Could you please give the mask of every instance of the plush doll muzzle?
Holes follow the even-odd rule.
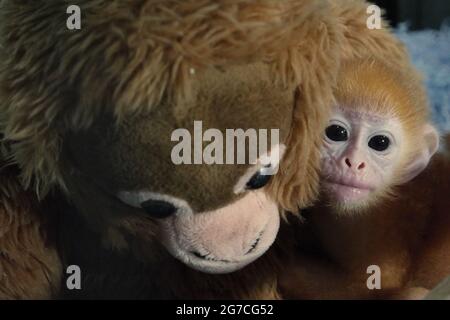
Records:
[[[137,208],[142,208],[153,217],[159,217],[159,223],[162,242],[171,254],[190,267],[203,272],[212,273],[229,273],[242,268],[257,259],[268,249],[275,239],[279,226],[279,215],[277,205],[261,190],[256,190],[247,193],[236,201],[223,207],[205,212],[194,212],[186,201],[171,196],[144,191],[126,191],[118,193],[118,197],[122,202]]]

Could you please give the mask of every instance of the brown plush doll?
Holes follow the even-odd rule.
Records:
[[[136,0],[75,0],[82,13],[82,30],[66,29],[67,6],[64,2],[42,1],[25,2],[9,0],[2,3],[0,22],[1,63],[0,80],[0,130],[4,135],[2,157],[19,169],[4,172],[17,189],[9,196],[2,180],[2,199],[9,197],[15,206],[4,200],[1,215],[20,221],[21,214],[29,217],[34,240],[32,244],[12,234],[0,233],[1,241],[11,241],[13,248],[1,247],[0,266],[16,259],[31,279],[5,269],[10,282],[0,282],[0,292],[7,298],[47,298],[52,296],[92,298],[277,298],[276,281],[278,264],[283,255],[274,248],[267,256],[255,262],[273,243],[279,227],[278,207],[292,210],[312,203],[317,193],[319,144],[333,96],[332,91],[341,59],[370,55],[407,65],[408,61],[403,49],[386,29],[370,30],[366,27],[366,3],[361,1],[271,0],[198,1]],[[260,158],[253,164],[177,164],[172,157],[177,141],[173,134],[179,129],[194,139],[198,133],[198,120],[204,129],[279,129],[279,140],[268,152],[269,164],[264,165]],[[55,242],[45,242],[55,233],[62,266],[76,265],[81,268],[81,290],[67,290],[64,277],[58,292],[53,287],[61,278],[60,263],[55,257]],[[265,166],[276,167],[284,152],[279,172],[270,181],[264,173]],[[209,143],[192,141],[192,158],[195,163],[198,149]],[[40,268],[25,268],[32,259],[38,259]],[[230,150],[224,145],[216,149],[225,154]],[[38,281],[45,273],[47,281]]]
[[[0,299],[39,298],[44,298],[56,293],[59,287],[59,280],[62,276],[61,264],[55,246],[54,232],[50,233],[45,230],[55,230],[49,224],[51,209],[49,205],[38,202],[32,192],[23,190],[17,179],[18,169],[9,165],[4,161],[0,161],[0,173],[1,189],[0,196]]]

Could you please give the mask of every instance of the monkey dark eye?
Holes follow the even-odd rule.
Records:
[[[333,124],[335,125],[330,125],[326,130],[326,135],[330,140],[338,142],[343,141],[347,141],[348,139],[348,134],[347,130],[343,127],[339,125]]]
[[[377,151],[384,151],[388,149],[391,143],[390,140],[387,136],[382,135],[378,135],[371,138],[368,143],[369,147]]]
[[[259,171],[253,175],[251,179],[247,182],[246,187],[246,189],[250,190],[254,190],[259,189],[263,187],[270,181],[271,175],[265,175],[260,172],[262,171]]]

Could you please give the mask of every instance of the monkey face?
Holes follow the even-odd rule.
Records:
[[[324,136],[324,144],[322,153],[323,183],[325,188],[329,191],[332,198],[339,203],[352,203],[356,204],[366,201],[370,196],[388,183],[401,154],[400,146],[403,141],[403,136],[400,124],[397,120],[380,117],[369,113],[365,114],[338,108],[326,129]]]
[[[137,237],[147,238],[156,230],[157,237],[174,256],[195,269],[215,273],[230,272],[242,267],[259,257],[274,241],[279,225],[278,206],[264,193],[264,187],[272,177],[266,173],[268,168],[276,168],[283,152],[283,144],[292,119],[293,88],[268,89],[274,86],[267,77],[269,69],[262,65],[253,65],[231,69],[225,72],[212,69],[198,77],[197,87],[192,99],[182,106],[190,111],[184,114],[176,114],[177,106],[169,104],[160,106],[150,113],[127,117],[119,126],[111,118],[105,117],[85,132],[73,132],[66,138],[65,155],[72,168],[71,173],[66,177],[75,203],[90,221],[99,221],[97,225],[109,225],[126,232],[127,228]],[[233,164],[208,163],[194,163],[200,147],[201,157],[211,141],[199,140],[203,135],[197,126],[200,121],[204,132],[211,128],[224,134],[223,143],[215,151],[224,155],[232,151],[226,141],[226,129],[263,130],[279,129],[279,143],[271,144],[272,136],[268,136],[267,154],[262,155],[268,162],[259,157],[254,163],[237,164],[237,152]],[[191,147],[191,163],[177,163],[173,158],[178,141],[173,141],[174,132],[181,129],[188,135],[186,147]],[[252,146],[253,142],[244,144],[246,155]]]
[[[422,85],[414,73],[387,65],[383,62],[369,59],[363,60],[346,61],[339,73],[335,95],[337,103],[324,133],[321,155],[322,177],[322,196],[339,213],[351,213],[360,209],[366,209],[395,192],[394,187],[407,182],[417,176],[426,166],[439,145],[439,137],[433,126],[428,123],[427,103],[421,90]]]
[[[322,183],[325,193],[336,206],[347,209],[358,208],[369,205],[386,193],[392,185],[409,181],[425,168],[431,155],[436,151],[435,144],[437,135],[434,130],[428,131],[431,127],[425,126],[420,133],[427,137],[432,136],[430,143],[423,145],[419,138],[420,150],[425,152],[410,152],[418,149],[418,146],[411,146],[411,140],[406,139],[406,133],[400,120],[394,116],[383,115],[364,110],[360,111],[343,107],[337,107],[324,133],[324,143],[322,149]]]

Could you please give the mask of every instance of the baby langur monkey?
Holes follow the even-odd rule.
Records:
[[[394,298],[405,299],[421,298],[440,281],[450,274],[450,160],[444,152],[434,155],[439,147],[439,136],[436,130],[429,122],[426,96],[419,78],[413,71],[396,69],[378,61],[351,61],[342,67],[336,91],[336,107],[324,133],[322,153],[321,196],[319,201],[314,207],[302,212],[304,222],[292,221],[296,228],[296,255],[286,266],[279,279],[280,290],[285,298],[326,299]]]
[[[410,84],[414,82],[410,79],[404,79],[385,66],[373,61],[351,64],[343,68],[338,89],[336,93],[337,104],[324,134],[324,143],[321,154],[322,168],[322,181],[324,200],[339,214],[350,214],[362,212],[393,194],[392,188],[410,181],[425,169],[433,155],[439,147],[439,137],[435,128],[428,121],[428,111],[427,104],[420,92],[414,92]]]

